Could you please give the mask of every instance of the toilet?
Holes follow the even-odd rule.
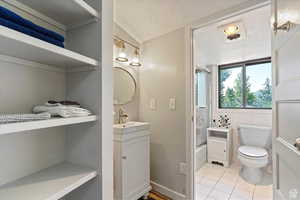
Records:
[[[269,127],[264,127],[245,125],[240,125],[238,129],[239,137],[240,141],[240,145],[238,149],[238,158],[242,165],[242,167],[240,175],[248,182],[253,184],[257,184],[261,182],[264,175],[263,168],[267,166],[270,162],[270,157],[271,143],[272,129]]]

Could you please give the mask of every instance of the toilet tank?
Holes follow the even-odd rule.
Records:
[[[239,136],[241,145],[245,145],[261,147],[267,149],[271,148],[272,134],[272,129],[269,127],[264,127],[248,125],[240,125],[238,129]]]

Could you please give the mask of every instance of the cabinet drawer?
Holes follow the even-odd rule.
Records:
[[[211,159],[215,159],[216,161],[220,160],[221,161],[225,161],[227,160],[227,156],[226,150],[227,152],[226,145],[226,141],[210,139],[208,141],[208,158]]]

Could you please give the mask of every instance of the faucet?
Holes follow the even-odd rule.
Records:
[[[123,124],[127,122],[128,118],[128,114],[126,112],[123,108],[120,108],[118,113],[119,121],[118,120],[119,124]]]

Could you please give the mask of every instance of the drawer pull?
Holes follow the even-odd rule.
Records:
[[[122,156],[122,159],[126,160],[127,158],[127,156]]]

